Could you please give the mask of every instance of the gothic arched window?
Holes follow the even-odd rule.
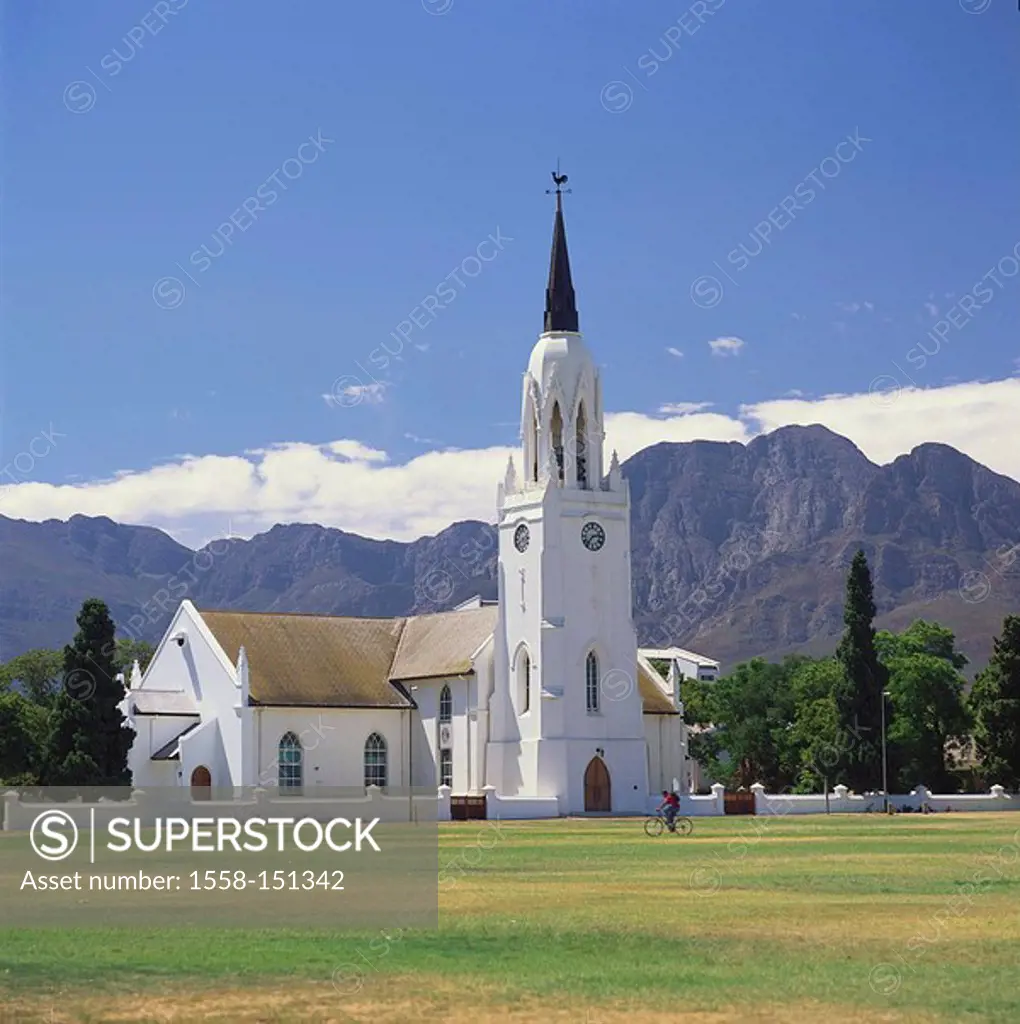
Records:
[[[303,783],[303,751],[299,737],[292,732],[287,732],[280,740],[278,748],[278,786],[281,792],[293,791],[299,791]]]
[[[384,789],[387,785],[387,747],[385,739],[378,732],[373,732],[366,741],[364,751],[364,783],[366,787],[375,785]]]
[[[522,648],[518,653],[517,666],[518,714],[526,714],[530,709],[531,683],[531,668],[530,657],[527,650]]]
[[[532,481],[538,482],[539,465],[538,446],[538,423],[537,416],[532,412],[531,435]]]
[[[551,421],[551,442],[558,469],[558,477],[561,482],[564,478],[563,421],[559,403],[555,402],[553,407]]]
[[[595,651],[590,651],[587,656],[585,669],[586,679],[586,706],[588,712],[599,712],[599,682],[598,661]]]
[[[450,723],[452,720],[452,695],[449,685],[444,685],[441,691],[439,701],[439,723]]]
[[[576,427],[576,456],[575,454],[577,485],[580,489],[588,489],[588,471],[587,440],[586,436],[587,426],[584,403],[579,404]]]

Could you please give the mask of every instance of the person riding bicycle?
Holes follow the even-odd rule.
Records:
[[[675,831],[675,820],[680,808],[680,800],[678,795],[674,792],[664,790],[662,793],[663,798],[657,810],[662,812],[665,818],[670,832]]]

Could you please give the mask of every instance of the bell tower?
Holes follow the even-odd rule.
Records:
[[[602,379],[580,332],[563,215],[564,175],[554,172],[556,205],[543,329],[532,351],[522,385],[520,467],[512,457],[498,492],[499,565],[499,616],[495,639],[495,680],[487,755],[487,780],[501,795],[556,797],[561,814],[589,811],[644,811],[648,802],[647,761],[641,700],[637,684],[637,643],[631,616],[629,493],[615,451],[605,472]]]

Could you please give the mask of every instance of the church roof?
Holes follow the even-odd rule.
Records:
[[[411,702],[390,683],[389,675],[405,620],[294,614],[202,611],[200,615],[228,657],[236,664],[240,647],[244,646],[248,661],[250,697],[253,703],[268,705],[407,708]]]
[[[557,202],[547,290],[544,323],[544,332],[578,332],[579,324],[574,290],[572,283],[562,206],[562,197],[558,187],[556,197]]]
[[[390,673],[391,680],[408,680],[460,675],[472,671],[471,657],[495,630],[498,617],[498,607],[492,604],[476,608],[407,618]]]
[[[479,607],[404,618],[364,618],[284,613],[258,613],[231,611],[200,611],[201,617],[228,658],[236,665],[242,645],[247,656],[250,700],[256,705],[285,706],[403,708],[413,706],[395,682],[463,675],[473,671],[472,657],[497,628],[498,606],[486,604]],[[673,714],[678,713],[659,684],[638,664],[639,689],[645,714]]]
[[[672,701],[662,688],[659,682],[654,679],[640,663],[637,665],[639,690],[642,700],[644,714],[679,714]]]

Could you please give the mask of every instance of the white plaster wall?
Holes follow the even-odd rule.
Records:
[[[184,786],[190,786],[192,774],[197,767],[203,766],[209,769],[213,790],[217,795],[240,787],[241,783],[232,776],[231,754],[237,752],[228,750],[225,744],[219,721],[214,718],[207,718],[200,726],[181,739],[178,769],[178,784]]]
[[[274,788],[278,781],[278,753],[280,740],[289,731],[301,738],[303,752],[303,792],[311,796],[318,787],[350,787],[364,790],[364,746],[370,734],[377,731],[387,743],[388,787],[404,787],[408,785],[407,772],[408,712],[401,709],[253,707],[252,729],[257,756],[257,785]]]
[[[161,691],[188,694],[195,700],[202,723],[216,722],[220,737],[217,745],[206,732],[200,740],[196,740],[197,729],[182,742],[181,785],[190,784],[190,771],[183,759],[186,742],[193,757],[208,756],[216,764],[206,764],[212,774],[213,788],[245,786],[245,749],[243,720],[246,712],[247,694],[239,683],[235,669],[221,650],[190,601],[183,601],[171,621],[137,689],[130,691],[125,702],[129,706],[132,695],[147,691]],[[162,769],[154,768],[149,758],[153,749],[146,750],[143,741],[137,735],[128,758],[134,784],[160,784],[152,780],[165,777]],[[183,646],[169,638],[181,632],[187,638]]]
[[[648,750],[649,780],[650,792],[654,795],[673,788],[674,778],[680,783],[679,793],[687,793],[690,789],[690,768],[687,757],[686,742],[686,729],[681,715],[649,715],[644,715],[645,734]]]
[[[500,531],[500,556],[504,587],[500,624],[511,659],[523,641],[531,655],[533,688],[529,712],[517,714],[514,671],[507,673],[493,740],[506,748],[492,759],[503,766],[501,773],[490,773],[489,781],[504,795],[559,796],[562,813],[582,812],[584,771],[599,747],[610,772],[614,811],[642,810],[648,790],[645,732],[636,676],[637,648],[631,617],[628,493],[552,488],[547,489],[538,505],[528,493],[507,496]],[[587,712],[585,662],[589,650],[596,650],[602,680],[599,711]],[[579,537],[584,522],[596,519],[606,532],[606,543],[598,553],[586,550]],[[532,536],[527,550],[520,554],[513,545],[513,533],[520,522],[527,522]],[[519,766],[517,779],[511,776],[515,763]]]
[[[415,786],[439,786],[439,701],[443,686],[450,686],[453,709],[452,730],[453,776],[452,793],[462,795],[473,792],[474,778],[471,764],[478,741],[474,725],[469,719],[469,712],[476,709],[474,679],[470,675],[422,680],[403,684],[406,688],[415,687],[410,693],[418,706],[413,752],[415,765]]]

